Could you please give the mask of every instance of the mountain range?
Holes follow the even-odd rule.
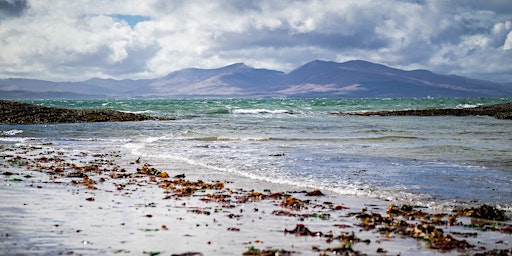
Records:
[[[55,82],[40,80],[13,78],[0,80],[0,99],[65,99],[88,98],[179,97],[338,97],[352,97],[362,98],[385,97],[512,97],[512,83],[506,84],[468,78],[462,76],[437,74],[426,70],[413,70],[409,71],[398,69],[375,63],[359,60],[355,60],[341,63],[328,61],[314,60],[288,73],[274,70],[253,68],[242,63],[238,63],[215,69],[207,69],[187,68],[173,72],[163,77],[153,79],[121,80],[95,78],[79,82]]]

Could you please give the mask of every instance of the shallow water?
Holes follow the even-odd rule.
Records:
[[[361,226],[363,220],[353,215],[369,211],[384,214],[390,202],[366,197],[350,196],[325,191],[326,196],[305,196],[304,186],[287,186],[282,183],[270,183],[256,179],[249,179],[223,170],[175,160],[162,155],[144,156],[141,161],[135,160],[142,155],[135,150],[138,143],[126,144],[128,147],[116,147],[116,143],[123,140],[44,139],[32,137],[14,145],[0,145],[0,166],[4,171],[0,180],[0,220],[0,254],[17,255],[63,255],[78,254],[82,255],[115,254],[127,255],[184,253],[191,250],[209,255],[240,255],[249,248],[281,248],[307,255],[319,255],[315,248],[338,248],[342,243],[338,237],[334,241],[318,235],[306,237],[285,232],[302,223],[312,230],[335,236],[354,232],[362,242],[354,241],[354,249],[372,255],[382,247],[392,255],[430,255],[438,253],[445,255],[457,255],[464,251],[456,250],[445,251],[429,249],[428,242],[392,233],[378,233],[375,227],[366,231]],[[469,243],[488,248],[507,248],[510,235],[497,229],[491,232],[469,226],[474,220],[460,216],[455,226],[437,223],[438,228],[461,239],[468,239]],[[216,183],[224,181],[225,189],[198,189],[191,195],[185,195],[175,189],[161,186],[172,180],[159,175],[132,175],[120,177],[116,174],[135,174],[137,169],[147,164],[172,175],[186,173],[186,179],[194,181],[199,179]],[[254,191],[283,192],[307,202],[301,210],[291,210],[283,205],[284,198],[252,199],[245,202],[242,198]],[[76,173],[74,166],[98,166],[98,171],[88,171],[78,168],[87,178],[68,174]],[[430,223],[435,215],[429,215],[428,219],[406,219],[410,228],[424,221]],[[506,228],[511,222],[491,222],[493,228]],[[208,200],[213,195],[225,195],[228,202]],[[365,175],[362,169],[355,174]],[[91,125],[97,129],[101,130],[101,126]],[[278,212],[291,213],[283,216]],[[335,211],[334,204],[341,207]],[[398,222],[402,217],[396,216]]]
[[[99,146],[127,150],[133,154],[165,163],[186,163],[189,169],[204,168],[227,173],[235,173],[251,179],[329,190],[341,194],[360,195],[440,208],[487,203],[510,209],[512,205],[512,135],[512,126],[509,120],[499,120],[489,117],[386,117],[336,116],[328,113],[338,111],[361,111],[458,107],[469,107],[508,102],[512,99],[261,99],[177,100],[108,100],[38,101],[32,102],[48,106],[79,108],[107,108],[158,116],[177,117],[177,121],[154,121],[127,123],[64,124],[46,125],[0,125],[2,143],[28,143],[32,140],[50,142],[78,150]]]

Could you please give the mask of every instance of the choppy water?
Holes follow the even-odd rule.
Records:
[[[31,102],[48,106],[85,109],[90,108],[106,108],[158,116],[175,117],[176,121],[159,121],[115,123],[36,125],[0,125],[0,143],[30,143],[32,139],[85,149],[94,145],[127,150],[136,155],[153,158],[165,163],[184,162],[190,164],[190,171],[198,167],[229,173],[236,173],[251,179],[267,180],[275,183],[292,184],[333,191],[342,194],[361,195],[430,206],[449,207],[456,205],[490,203],[506,208],[512,208],[512,121],[486,117],[384,117],[338,116],[329,114],[334,111],[360,111],[468,107],[508,102],[512,99],[461,99],[218,99],[212,100],[198,99],[150,100],[142,99],[120,100],[96,100],[38,101]]]

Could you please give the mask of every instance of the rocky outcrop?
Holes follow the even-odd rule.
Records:
[[[166,118],[158,118],[139,114],[129,113],[111,110],[81,110],[57,108],[53,108],[30,104],[17,102],[0,100],[0,124],[38,124],[61,123],[103,122],[137,121],[154,120],[170,120]]]
[[[498,119],[512,119],[512,102],[508,103],[486,106],[482,106],[471,108],[437,109],[411,110],[385,111],[365,112],[334,112],[331,114],[342,115],[376,116],[374,115],[381,116],[480,116],[490,116],[494,117]]]

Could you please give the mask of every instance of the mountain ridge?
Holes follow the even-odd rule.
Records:
[[[130,79],[121,80],[94,78],[78,82],[54,82],[41,80],[16,78],[0,79],[0,98],[9,99],[48,97],[62,98],[161,97],[355,97],[359,98],[384,97],[512,97],[512,83],[499,83],[454,75],[444,75],[421,69],[413,70],[404,70],[362,60],[353,60],[340,63],[332,61],[313,60],[287,73],[280,71],[261,68],[254,68],[241,62],[218,68],[210,69],[188,68],[177,70],[159,78],[134,80]]]

